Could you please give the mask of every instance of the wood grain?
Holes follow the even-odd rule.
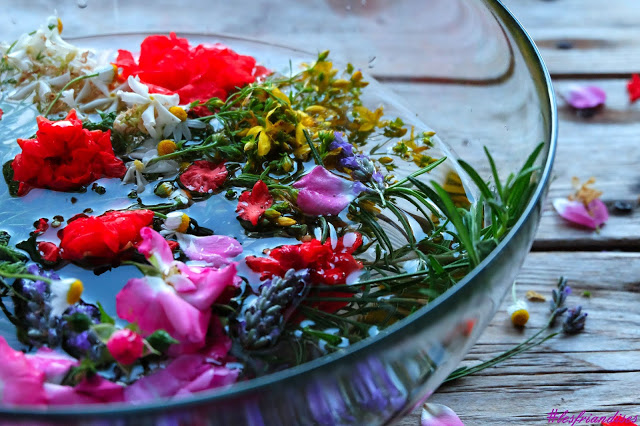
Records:
[[[640,313],[637,308],[640,298],[640,277],[636,265],[640,260],[640,253],[610,253],[554,252],[555,253],[530,253],[518,278],[518,294],[522,297],[527,290],[535,290],[549,297],[560,275],[566,276],[573,291],[568,300],[569,307],[580,303],[589,314],[585,331],[580,335],[556,337],[539,347],[510,359],[494,367],[443,386],[429,400],[452,407],[467,425],[539,425],[547,423],[546,414],[554,408],[576,414],[582,411],[600,415],[609,415],[617,412],[640,415],[640,357],[636,356],[640,348]],[[518,330],[510,324],[506,311],[509,301],[505,300],[491,324],[465,359],[464,364],[472,365],[491,358],[521,342],[538,330],[548,319],[548,302],[540,303],[529,302],[531,318],[525,330]],[[419,424],[419,409],[398,424],[406,426]],[[591,292],[590,299],[580,296],[585,289]]]

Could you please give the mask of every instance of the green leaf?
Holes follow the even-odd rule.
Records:
[[[303,333],[308,335],[314,337],[324,340],[331,345],[335,346],[339,345],[342,341],[341,337],[320,331],[312,329],[308,327],[302,329]]]
[[[100,314],[100,321],[101,323],[114,325],[116,323],[115,322],[114,318],[109,315],[104,309],[101,303],[99,302],[95,302],[98,307]]]
[[[106,344],[111,336],[117,329],[114,324],[103,323],[101,324],[94,324],[91,328],[96,335],[102,342]]]
[[[179,341],[175,339],[171,336],[164,330],[157,330],[149,336],[146,339],[150,346],[155,350],[161,353],[166,353],[170,345],[179,343]]]
[[[460,165],[478,187],[481,193],[487,200],[495,198],[493,194],[490,189],[486,183],[475,170],[470,164],[462,160],[458,160]]]
[[[484,150],[489,162],[492,172],[494,183],[496,185],[496,189],[501,200],[504,201],[503,198],[504,197],[503,193],[502,184],[494,161],[487,147],[485,145]]]
[[[70,368],[62,381],[62,385],[70,386],[74,386],[78,384],[83,381],[87,377],[91,377],[97,374],[97,369],[95,363],[89,358],[83,358],[78,366]]]

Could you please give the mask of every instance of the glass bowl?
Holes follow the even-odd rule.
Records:
[[[497,0],[399,0],[392,2],[381,0],[343,1],[339,0],[210,2],[197,0],[184,4],[174,1],[22,1],[7,7],[0,21],[0,38],[10,41],[28,28],[35,28],[55,11],[65,24],[64,38],[85,46],[104,39],[95,35],[115,34],[141,41],[145,34],[172,31],[192,39],[232,38],[240,43],[255,39],[271,49],[316,53],[330,48],[335,59],[351,62],[377,79],[432,128],[450,147],[488,179],[490,170],[483,152],[484,145],[493,153],[499,172],[503,177],[517,170],[536,145],[545,142],[538,163],[541,169],[538,186],[515,227],[481,264],[450,290],[423,308],[372,337],[346,349],[287,370],[222,389],[204,392],[180,399],[137,405],[54,407],[46,409],[0,407],[0,418],[13,424],[143,425],[204,424],[389,424],[410,412],[436,389],[457,365],[486,327],[514,279],[532,243],[549,181],[557,137],[556,107],[549,75],[531,39],[507,9]]]

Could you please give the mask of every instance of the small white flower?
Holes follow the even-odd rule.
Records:
[[[127,81],[132,92],[127,92],[120,90],[117,93],[118,97],[129,107],[143,108],[144,110],[141,115],[142,123],[147,132],[152,138],[157,139],[161,137],[165,126],[169,125],[176,126],[181,123],[181,120],[168,110],[170,108],[179,105],[179,95],[175,94],[174,95],[150,94],[148,86],[140,82],[138,77],[129,76]]]
[[[206,127],[206,123],[199,120],[187,118],[187,111],[183,108],[179,106],[174,106],[169,108],[170,112],[177,117],[181,121],[168,123],[164,128],[163,133],[163,137],[166,138],[172,136],[175,141],[179,141],[184,139],[188,140],[191,139],[192,134],[190,129],[202,129]]]
[[[81,281],[70,277],[69,279],[55,280],[50,283],[50,291],[51,297],[50,301],[51,305],[51,315],[56,316],[61,316],[68,307],[77,303],[80,299],[83,292],[83,285]]]
[[[136,183],[136,190],[138,193],[142,193],[148,183],[144,176],[145,166],[142,161],[138,160],[134,160],[126,164],[127,170],[122,180],[123,184],[132,183]]]
[[[162,231],[161,229],[160,234],[166,237],[174,235],[177,233],[185,233],[188,228],[190,223],[190,219],[188,215],[179,211],[174,211],[167,214],[167,218],[163,221],[165,222],[161,225]]]
[[[516,297],[516,283],[514,282],[512,289],[512,293],[513,303],[508,307],[507,312],[514,326],[522,327],[528,322],[529,318],[529,308],[527,303],[523,300]]]

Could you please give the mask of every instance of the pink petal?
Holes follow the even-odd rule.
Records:
[[[560,216],[571,222],[593,229],[597,229],[608,220],[609,217],[606,205],[601,200],[597,199],[593,200],[589,205],[587,209],[582,202],[569,200],[564,198],[558,198],[553,201],[553,205]]]
[[[164,270],[164,266],[169,265],[174,260],[172,252],[166,240],[156,231],[149,227],[141,228],[140,234],[143,240],[138,247],[138,251],[144,255],[148,259],[153,256],[161,263],[160,268]]]
[[[204,390],[232,384],[237,380],[238,371],[229,369],[225,367],[208,363],[205,356],[197,354],[179,356],[166,367],[140,379],[125,390],[125,400],[131,402],[142,402],[160,398],[167,398],[179,395],[185,395]]]
[[[3,404],[10,405],[38,405],[46,403],[46,397],[44,389],[44,382],[45,376],[43,372],[37,370],[23,352],[15,350],[9,346],[4,337],[0,336],[0,399]]]
[[[212,305],[227,287],[236,285],[236,267],[234,263],[218,270],[211,268],[191,268],[186,265],[179,267],[182,274],[190,279],[196,286],[196,290],[188,292],[179,292],[180,296],[186,301],[195,307],[201,310],[209,310]]]
[[[201,311],[182,298],[173,288],[165,283],[160,277],[146,277],[141,279],[130,279],[124,287],[116,296],[116,309],[119,317],[128,321],[137,323],[141,330],[146,334],[150,334],[159,329],[163,329],[176,339],[183,343],[204,344],[211,311]]]
[[[606,92],[597,86],[591,86],[573,85],[568,91],[565,96],[568,103],[573,107],[577,109],[595,108],[596,107],[604,104],[606,100]]]
[[[421,418],[421,426],[464,426],[463,422],[459,418],[455,413],[455,412],[448,407],[441,404],[431,403],[425,403],[423,407]]]
[[[230,259],[242,253],[242,248],[239,242],[229,236],[215,235],[200,237],[188,234],[177,233],[177,240],[184,253],[192,260],[202,260],[210,264],[214,267],[219,267],[228,264]]]
[[[344,210],[354,198],[366,188],[360,183],[347,180],[339,177],[331,173],[321,166],[316,166],[312,171],[292,185],[295,188],[300,190],[297,199],[297,204],[304,213],[310,215],[337,215]]]
[[[34,354],[26,355],[34,369],[44,373],[46,382],[58,384],[62,381],[66,374],[72,366],[78,365],[78,361],[68,355],[58,352],[46,347],[42,347]]]
[[[89,404],[112,403],[124,401],[124,387],[105,379],[101,375],[96,375],[90,378],[86,378],[75,387],[45,383],[45,390],[47,394],[48,403],[52,405],[66,405]]]

